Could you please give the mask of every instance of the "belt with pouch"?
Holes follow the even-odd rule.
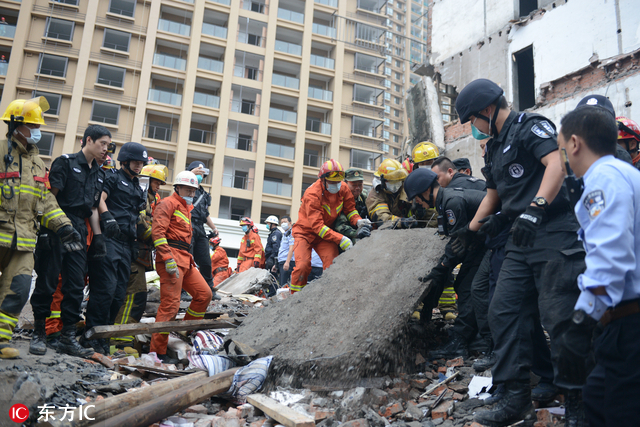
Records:
[[[191,245],[188,243],[181,241],[169,239],[167,239],[167,242],[170,247],[183,250],[190,252]]]
[[[604,327],[611,322],[640,312],[640,299],[636,299],[621,303],[617,307],[608,309],[603,315],[600,320],[600,322]]]

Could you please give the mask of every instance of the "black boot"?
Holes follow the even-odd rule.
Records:
[[[85,348],[79,344],[75,337],[76,328],[74,324],[69,326],[64,325],[61,334],[60,342],[58,345],[57,352],[67,354],[73,356],[85,358],[90,358],[93,354],[95,352],[93,348]]]
[[[558,388],[553,384],[552,380],[548,379],[542,379],[538,384],[532,391],[532,400],[537,401],[543,404],[553,401],[555,397],[559,392]]]
[[[440,349],[430,352],[428,356],[431,360],[436,359],[450,359],[459,357],[468,358],[468,353],[467,344],[463,337],[459,335],[454,333],[450,341]]]
[[[212,296],[211,300],[214,301],[220,301],[221,299],[221,298],[218,294],[217,296],[217,292],[214,286],[211,288],[212,292]]]
[[[111,352],[110,347],[110,339],[108,338],[101,338],[103,339],[98,339],[98,341],[102,347],[105,355],[110,356]]]
[[[83,347],[87,349],[91,349],[96,352],[105,355],[107,355],[98,339],[87,339],[84,334],[80,336],[79,343],[82,347]]]
[[[33,336],[29,348],[29,353],[37,355],[42,355],[46,354],[47,349],[46,342],[46,319],[39,319],[35,320]]]
[[[60,332],[56,332],[47,336],[46,346],[54,350],[57,350],[57,347],[60,341]]]
[[[475,361],[472,366],[474,370],[478,372],[482,372],[486,370],[491,368],[497,361],[497,357],[493,351],[491,351],[484,355],[480,358]]]
[[[564,394],[565,398],[565,427],[585,427],[587,424],[585,420],[585,416],[583,406],[581,392],[580,390],[565,390]]]
[[[504,384],[498,384],[492,395],[483,401],[485,406],[489,406],[494,404],[500,401],[505,395],[505,389],[506,389]]]
[[[531,390],[528,382],[507,382],[505,385],[505,396],[492,409],[476,413],[473,420],[488,427],[504,427],[519,421],[524,421],[521,426],[532,426],[537,420],[536,414],[531,399]]]

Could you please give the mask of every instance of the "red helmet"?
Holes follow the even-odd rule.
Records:
[[[343,167],[338,161],[334,159],[330,159],[322,164],[317,178],[324,178],[330,181],[334,181],[338,182],[344,180],[345,173]]]
[[[618,133],[618,139],[635,139],[640,143],[640,128],[636,122],[632,120],[621,116],[616,118],[617,123],[619,132]]]
[[[411,173],[413,170],[413,163],[410,158],[407,158],[406,160],[402,162],[402,166],[407,172]]]
[[[215,238],[211,238],[209,241],[212,245],[217,246],[220,244],[221,240],[221,238],[219,237],[213,237]]]
[[[239,220],[239,224],[240,226],[247,225],[251,227],[255,226],[254,225],[253,221],[248,217],[243,217]]]

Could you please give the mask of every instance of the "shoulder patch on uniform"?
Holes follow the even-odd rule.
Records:
[[[129,186],[129,184],[124,181],[121,180],[121,183],[126,186]]]
[[[79,173],[81,173],[82,172],[80,168],[75,167],[73,168],[74,172]]]
[[[538,137],[547,139],[556,134],[552,126],[546,121],[540,121],[535,124],[531,127],[531,131]]]
[[[524,172],[524,167],[519,164],[515,163],[510,165],[508,170],[510,175],[514,178],[519,178],[523,176]]]
[[[466,179],[471,182],[475,182],[474,183],[478,181],[478,178],[474,177],[470,177]]]
[[[275,234],[272,238],[272,242],[273,240],[274,242],[277,241],[277,237]]]
[[[596,190],[587,194],[583,201],[584,206],[588,213],[591,219],[596,218],[602,211],[605,207],[605,199],[604,194],[602,190]]]
[[[452,210],[449,209],[445,211],[449,225],[452,226],[456,224],[456,218]]]
[[[69,157],[69,155],[67,154],[62,154],[62,156],[68,159]]]
[[[518,119],[519,124],[521,121],[522,123],[522,120],[525,116],[526,113],[521,113]]]

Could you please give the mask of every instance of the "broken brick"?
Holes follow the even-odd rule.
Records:
[[[464,385],[460,383],[450,383],[448,386],[448,388],[458,393],[463,394],[468,392],[468,386]]]
[[[370,403],[375,406],[381,407],[382,406],[386,406],[388,402],[388,393],[380,389],[371,389],[369,393],[369,395]]]
[[[411,386],[415,388],[421,389],[425,389],[431,382],[431,380],[429,379],[415,379],[410,381]]]
[[[534,425],[538,427],[549,427],[554,425],[553,417],[551,413],[546,409],[541,409],[536,412],[537,417],[537,421]]]
[[[208,410],[204,405],[198,404],[199,405],[194,405],[187,408],[184,412],[198,413],[201,414],[207,414]]]
[[[459,401],[463,400],[464,396],[463,395],[458,393],[454,393],[452,397],[454,400],[458,400]]]
[[[266,419],[263,418],[253,422],[250,425],[250,427],[262,427],[266,420]]]
[[[380,415],[384,417],[388,418],[403,411],[403,406],[399,403],[394,403],[385,409],[384,412],[380,412]]]
[[[367,419],[363,418],[359,419],[358,419],[346,422],[342,424],[341,423],[341,427],[369,427],[369,423]]]
[[[222,412],[221,414],[223,418],[228,419],[239,418],[240,416],[240,411],[239,411],[235,408],[229,408],[227,412]]]
[[[225,419],[221,417],[217,416],[214,416],[212,419],[211,423],[211,427],[224,427],[226,426]]]
[[[456,367],[463,366],[464,362],[462,357],[458,357],[458,358],[447,360],[446,365],[448,367]]]
[[[431,391],[431,395],[437,395],[439,396],[446,388],[447,390],[447,385],[443,384],[437,388],[432,392]]]
[[[416,365],[420,365],[426,363],[426,361],[423,356],[419,353],[416,355],[415,364]]]
[[[444,366],[438,368],[437,372],[440,373],[446,374],[447,368]]]
[[[446,419],[453,411],[454,405],[453,401],[447,401],[440,403],[437,407],[432,410],[431,415],[432,419],[442,418]]]
[[[336,414],[335,413],[334,411],[322,410],[316,410],[314,414],[314,418],[316,422],[323,420],[327,418],[332,417]]]

